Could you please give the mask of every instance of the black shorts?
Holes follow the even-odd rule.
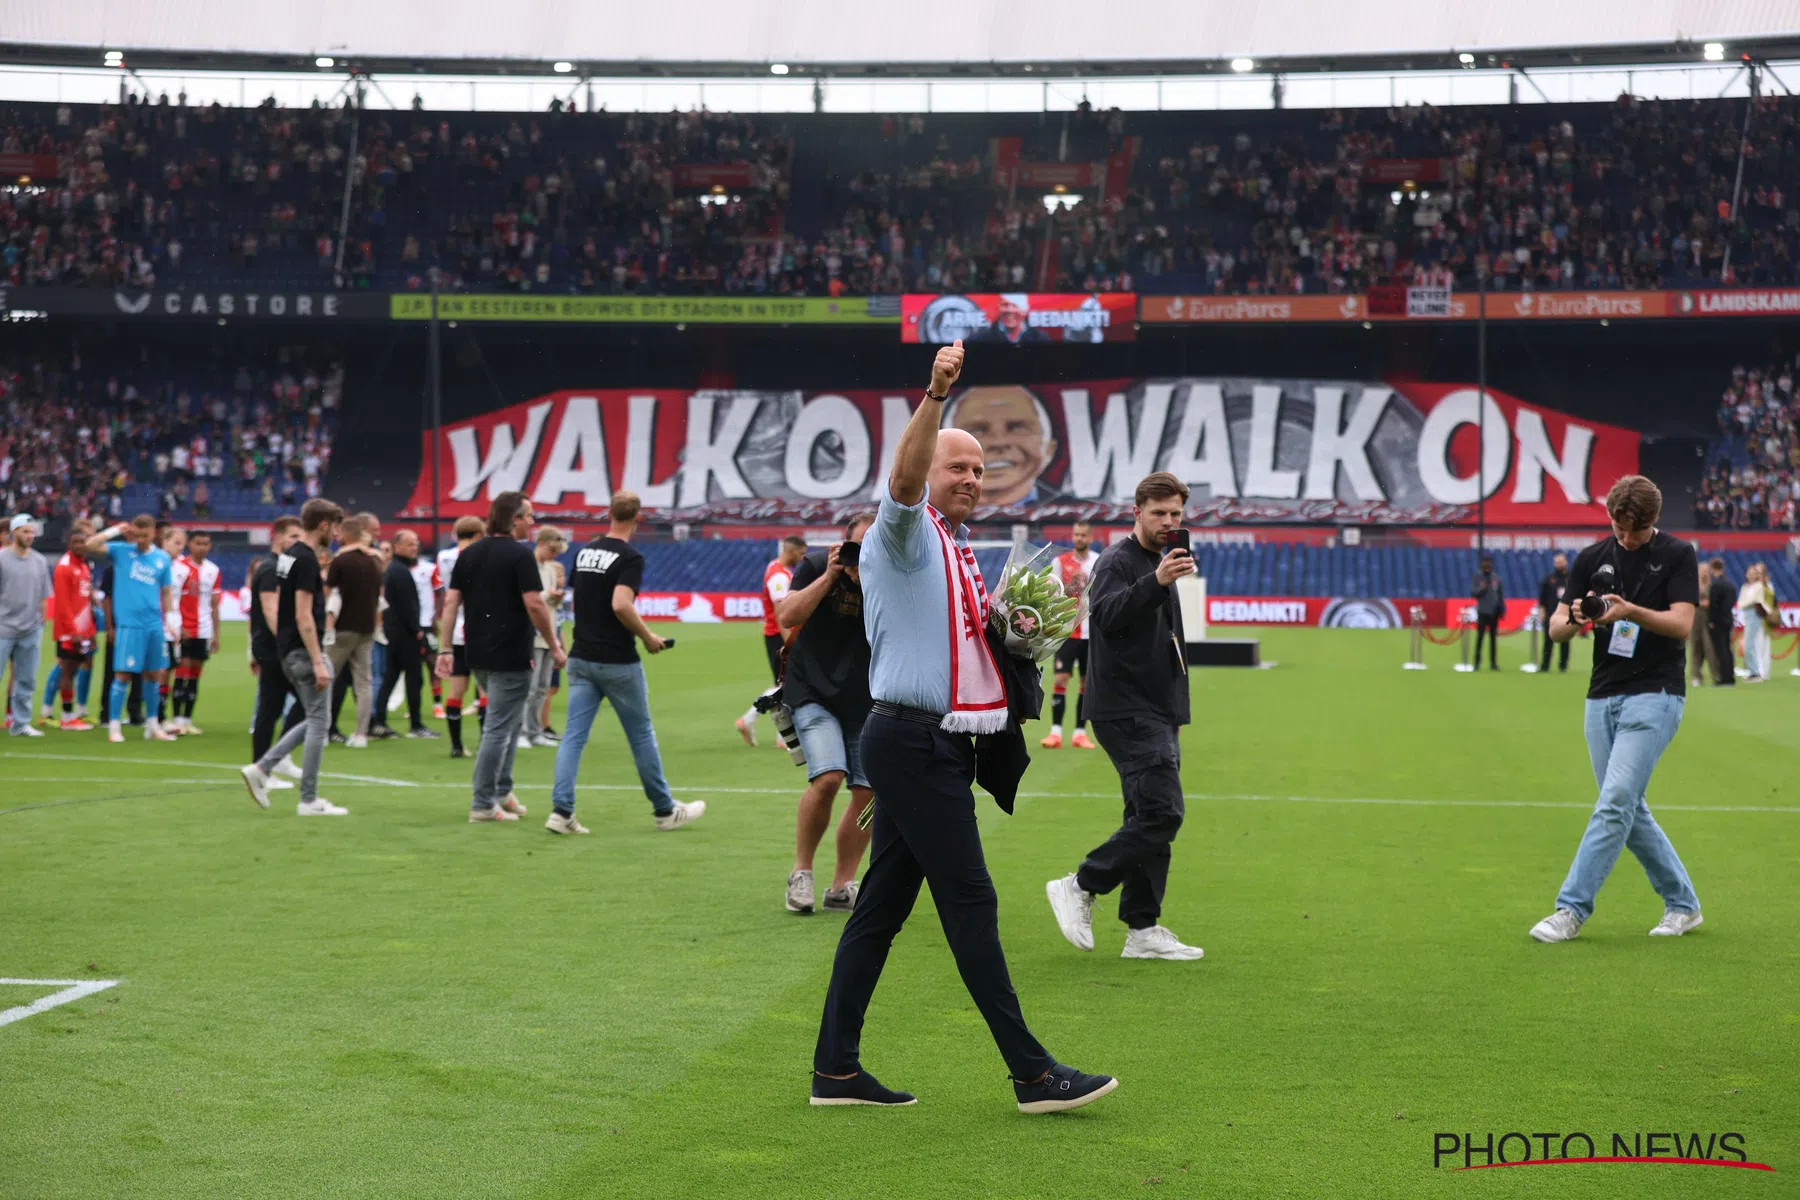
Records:
[[[208,639],[200,638],[184,638],[180,643],[180,653],[177,661],[185,659],[200,662],[206,662],[210,656]]]
[[[91,660],[95,643],[93,639],[66,638],[57,640],[56,657],[60,660],[74,661],[81,665],[87,665]]]
[[[773,682],[780,682],[782,669],[781,660],[784,643],[779,634],[764,634],[766,652]]]
[[[1059,647],[1054,658],[1054,673],[1072,673],[1078,664],[1084,679],[1088,671],[1088,638],[1070,638]]]
[[[451,673],[451,677],[468,677],[470,673],[465,646],[461,644],[452,646],[452,653],[453,663]]]

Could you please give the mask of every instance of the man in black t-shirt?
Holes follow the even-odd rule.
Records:
[[[567,660],[546,602],[534,554],[521,540],[529,536],[535,517],[525,493],[511,490],[496,497],[490,508],[486,535],[459,554],[446,590],[441,618],[444,628],[454,629],[459,612],[463,614],[465,651],[469,667],[489,699],[488,714],[476,754],[470,821],[516,821],[527,810],[513,792],[513,761],[532,678],[532,632],[534,628],[544,639],[558,668]],[[456,666],[452,646],[442,644],[435,669],[440,678],[448,678]]]
[[[652,806],[657,830],[672,830],[698,819],[706,809],[704,801],[683,802],[673,799],[665,779],[649,707],[646,678],[636,648],[639,641],[650,655],[661,652],[669,642],[651,631],[634,605],[642,583],[645,558],[628,543],[636,529],[641,507],[637,494],[620,490],[610,500],[608,533],[577,550],[571,580],[575,625],[567,666],[569,694],[563,737],[556,756],[553,809],[545,828],[556,834],[584,834],[588,832],[574,817],[575,785],[583,752],[602,699],[610,699],[626,736],[642,786]]]
[[[321,757],[328,738],[330,689],[334,672],[322,646],[325,617],[324,583],[318,557],[334,541],[344,516],[340,506],[321,497],[308,500],[300,512],[301,536],[276,558],[275,570],[280,581],[276,607],[275,649],[279,664],[305,712],[304,723],[290,729],[242,773],[253,800],[266,809],[271,772],[304,739],[297,815],[344,815],[347,810],[317,795],[317,780]]]
[[[787,880],[785,906],[789,912],[811,914],[814,904],[813,857],[830,823],[835,795],[847,779],[852,797],[837,827],[833,884],[824,894],[822,907],[832,911],[853,912],[858,886],[854,879],[871,835],[858,819],[874,797],[860,760],[861,729],[872,707],[869,685],[870,649],[864,624],[858,560],[862,538],[875,516],[867,512],[852,518],[845,530],[845,542],[805,555],[794,572],[786,595],[777,605],[776,616],[784,631],[798,629],[789,645],[782,700],[790,709],[806,762],[809,783],[801,798],[797,818],[795,864]]]
[[[1655,765],[1679,726],[1685,702],[1685,647],[1698,601],[1698,567],[1694,546],[1655,529],[1663,498],[1654,484],[1642,475],[1620,478],[1606,497],[1613,535],[1579,552],[1571,569],[1567,589],[1553,616],[1549,637],[1562,643],[1574,636],[1582,619],[1593,621],[1594,657],[1586,707],[1585,734],[1600,796],[1558,897],[1555,911],[1531,929],[1531,937],[1546,943],[1572,940],[1592,913],[1596,895],[1625,847],[1637,857],[1666,906],[1662,920],[1649,932],[1654,936],[1679,936],[1702,923],[1700,905],[1681,860],[1652,815],[1644,797]]]
[[[301,522],[296,516],[279,517],[271,527],[270,556],[259,561],[251,576],[249,613],[251,668],[257,679],[257,695],[252,730],[253,759],[260,760],[273,742],[276,727],[289,697],[295,694],[277,654],[275,632],[281,579],[278,573],[278,560],[301,535]],[[276,765],[275,776],[270,778],[269,789],[293,787],[284,777],[293,766],[289,758]],[[284,731],[297,727],[305,712],[297,703],[289,712]]]

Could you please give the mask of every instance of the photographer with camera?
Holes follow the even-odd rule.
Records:
[[[1567,589],[1551,620],[1550,637],[1560,643],[1574,637],[1582,621],[1593,622],[1594,657],[1585,714],[1585,733],[1599,797],[1551,915],[1529,930],[1535,940],[1551,943],[1573,939],[1593,912],[1596,894],[1626,847],[1637,857],[1666,906],[1663,918],[1650,932],[1652,936],[1679,936],[1702,923],[1700,905],[1681,860],[1650,812],[1644,796],[1655,765],[1679,727],[1685,703],[1684,653],[1698,601],[1698,565],[1693,545],[1655,529],[1663,500],[1659,489],[1646,477],[1630,474],[1614,484],[1605,501],[1614,532],[1579,553],[1572,567]]]
[[[1118,917],[1129,929],[1121,957],[1194,961],[1204,956],[1201,948],[1184,944],[1159,922],[1174,840],[1183,822],[1185,807],[1180,777],[1180,727],[1190,722],[1190,707],[1184,633],[1174,582],[1197,571],[1185,530],[1180,528],[1189,489],[1177,476],[1160,471],[1144,478],[1136,488],[1132,536],[1113,542],[1099,557],[1089,586],[1090,662],[1089,714],[1096,736],[1120,775],[1124,804],[1124,823],[1071,874],[1045,885],[1050,905],[1065,938],[1084,952],[1093,950],[1092,907],[1096,897],[1122,888]]]
[[[838,825],[832,886],[825,892],[821,907],[829,911],[853,912],[858,886],[854,878],[870,836],[858,819],[874,797],[861,763],[860,737],[872,704],[868,686],[870,651],[863,620],[863,602],[859,564],[863,533],[875,518],[867,512],[850,519],[843,543],[807,554],[795,569],[788,593],[777,605],[776,614],[783,631],[792,631],[782,682],[782,698],[789,708],[808,768],[808,787],[802,795],[797,818],[795,864],[787,880],[785,907],[790,912],[811,914],[814,904],[813,858],[830,822],[834,798],[847,779],[852,797]]]

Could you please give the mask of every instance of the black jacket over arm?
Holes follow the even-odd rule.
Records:
[[[1173,587],[1163,587],[1154,577],[1162,555],[1144,547],[1133,536],[1111,544],[1097,560],[1089,583],[1090,629],[1089,649],[1091,674],[1087,678],[1087,717],[1093,721],[1146,718],[1180,726],[1190,722],[1189,690],[1185,664],[1185,639]]]

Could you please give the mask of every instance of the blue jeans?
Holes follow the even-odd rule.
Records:
[[[4,671],[10,661],[13,675],[13,683],[10,696],[10,709],[13,719],[13,734],[18,737],[30,726],[42,629],[40,628],[22,637],[0,637],[0,671]]]
[[[555,812],[567,816],[574,812],[576,778],[589,733],[603,699],[611,699],[627,738],[640,780],[657,815],[672,813],[675,804],[664,775],[649,705],[646,681],[642,663],[612,664],[571,658],[567,664],[568,704],[562,741],[557,751],[552,799]]]
[[[1647,786],[1656,763],[1679,727],[1685,703],[1684,697],[1655,693],[1586,701],[1585,734],[1599,791],[1598,801],[1556,903],[1585,921],[1593,912],[1595,895],[1613,868],[1623,848],[1629,848],[1643,866],[1651,884],[1669,909],[1695,913],[1701,908],[1686,871],[1670,841],[1653,818],[1646,801]]]

